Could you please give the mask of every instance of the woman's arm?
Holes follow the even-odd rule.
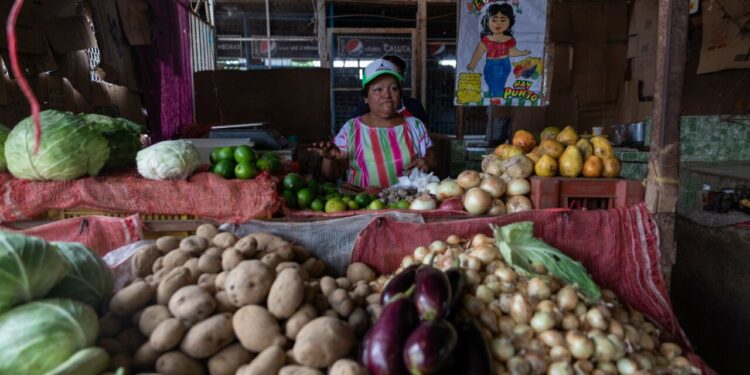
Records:
[[[437,154],[434,147],[430,147],[426,152],[424,157],[415,159],[408,165],[406,169],[416,168],[425,172],[434,171],[437,165]]]
[[[346,169],[346,159],[339,157],[334,157],[332,158],[323,158],[321,165],[321,174],[323,178],[327,181],[335,181],[342,177]]]
[[[487,50],[486,46],[481,41],[479,42],[478,42],[477,46],[473,54],[470,62],[467,66],[467,69],[472,71],[475,69],[476,65],[482,56]]]
[[[516,47],[513,47],[509,49],[509,56],[514,57],[525,56],[530,54],[531,53],[530,50],[519,51]]]

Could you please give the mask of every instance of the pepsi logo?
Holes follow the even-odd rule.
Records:
[[[432,57],[436,57],[441,55],[446,52],[446,47],[444,43],[434,43],[429,45],[430,54]]]
[[[362,54],[364,50],[364,45],[361,40],[354,38],[347,41],[345,45],[345,51],[348,56],[358,56]]]
[[[269,47],[270,47],[270,51],[272,55],[277,51],[278,47],[275,41],[265,41],[261,41],[258,48],[261,55],[267,55],[269,51]]]

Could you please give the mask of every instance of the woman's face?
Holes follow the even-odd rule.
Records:
[[[369,86],[367,94],[367,102],[370,109],[370,112],[381,117],[389,117],[396,113],[400,105],[400,88],[397,79],[390,75],[382,75],[374,80]]]
[[[490,18],[489,23],[489,27],[493,34],[499,34],[505,32],[509,27],[509,18],[501,13],[498,13]]]

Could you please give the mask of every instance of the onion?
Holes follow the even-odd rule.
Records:
[[[580,331],[569,331],[566,335],[566,341],[568,344],[568,348],[575,359],[587,359],[594,354],[594,346],[593,342]]]
[[[529,181],[524,178],[515,178],[509,182],[507,186],[507,194],[510,196],[514,196],[525,195],[530,193],[531,189]]]
[[[484,176],[479,185],[481,189],[487,192],[494,198],[500,198],[506,191],[506,183],[501,179],[499,177],[488,174]]]
[[[426,187],[426,188],[430,195],[437,196],[438,190],[438,188],[440,184],[439,182],[430,182]]]
[[[437,206],[435,201],[427,194],[419,194],[412,202],[409,207],[410,210],[431,210],[436,209]]]
[[[442,211],[462,211],[464,210],[462,201],[462,197],[455,197],[442,201],[439,206],[438,209]]]
[[[505,204],[499,199],[494,199],[492,208],[486,213],[489,215],[494,216],[498,216],[503,215],[507,213],[507,210]]]
[[[527,197],[523,196],[513,196],[508,199],[506,203],[506,208],[508,213],[513,213],[525,211],[532,209],[532,203]]]
[[[496,176],[501,176],[505,171],[505,165],[500,158],[493,154],[490,154],[485,156],[483,160],[481,165],[482,171],[488,174]]]
[[[510,340],[506,338],[497,338],[492,341],[491,345],[493,354],[495,358],[501,361],[506,361],[512,357],[513,357],[515,353],[515,349]]]
[[[550,313],[546,312],[540,312],[535,313],[530,322],[531,327],[538,333],[546,331],[554,327],[555,323],[554,319]]]
[[[492,198],[489,193],[479,188],[471,188],[464,196],[463,201],[463,205],[467,212],[474,215],[479,215],[487,213],[492,207]]]
[[[450,179],[449,178],[442,181],[438,187],[436,196],[439,201],[443,201],[448,199],[454,197],[460,196],[464,194],[464,189],[460,186],[456,180]]]
[[[467,190],[474,187],[477,187],[480,183],[482,179],[481,178],[479,172],[472,170],[465,170],[459,174],[456,181],[461,187]]]
[[[521,294],[515,294],[512,301],[510,310],[510,314],[514,321],[518,323],[528,323],[531,318],[531,313],[530,308],[528,304]]]
[[[506,172],[510,177],[515,178],[525,178],[529,177],[534,170],[534,165],[533,161],[524,155],[518,155],[504,161],[504,164],[506,168]]]

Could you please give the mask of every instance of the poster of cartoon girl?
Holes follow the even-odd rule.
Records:
[[[482,56],[486,54],[486,60],[483,71],[485,81],[489,88],[489,97],[501,97],[508,77],[512,71],[510,57],[517,57],[529,55],[532,51],[526,50],[518,50],[513,34],[512,29],[515,23],[515,18],[513,7],[507,3],[489,5],[481,21],[481,37],[472,56],[471,60],[467,66],[468,70],[473,71]]]
[[[505,106],[539,106],[546,105],[548,101],[547,85],[549,81],[544,68],[546,58],[547,8],[548,0],[460,0],[459,29],[457,47],[455,104],[474,106],[498,105]]]

